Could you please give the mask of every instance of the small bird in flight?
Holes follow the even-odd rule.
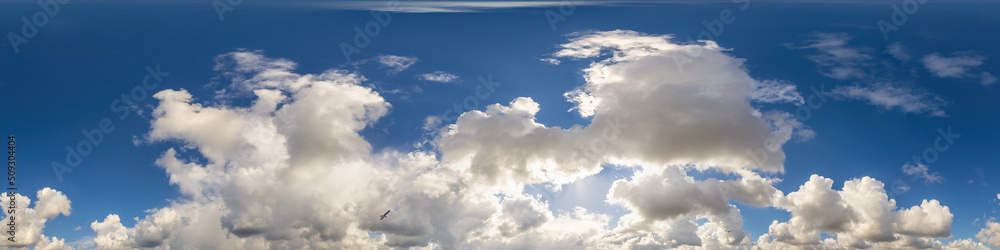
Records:
[[[385,212],[386,213],[380,216],[380,220],[382,220],[389,214],[391,210],[388,210]]]

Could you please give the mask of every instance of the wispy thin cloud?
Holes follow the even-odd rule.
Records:
[[[622,1],[592,1],[584,0],[550,1],[309,1],[298,1],[307,5],[330,9],[376,11],[387,11],[411,13],[443,13],[481,12],[520,8],[557,8],[570,2],[574,6],[600,6],[625,5],[686,4],[729,3],[733,0],[644,0]],[[784,3],[852,3],[872,4],[897,3],[893,0],[813,0],[809,1],[797,0],[753,0],[757,2]],[[956,0],[952,2],[975,3],[985,2],[990,0]]]
[[[936,53],[923,57],[923,62],[926,68],[936,76],[941,77],[961,77],[965,75],[968,70],[981,66],[986,57],[970,52],[964,52],[960,53],[955,53],[951,56],[942,56]]]
[[[458,76],[442,71],[435,71],[435,72],[419,75],[418,77],[420,80],[437,82],[444,83],[448,83],[456,81],[458,78]]]
[[[332,1],[334,2],[312,3],[311,4],[331,9],[354,10],[364,10],[387,11],[411,13],[428,13],[453,12],[457,13],[464,12],[482,12],[496,10],[519,8],[543,8],[558,7],[567,3],[563,1],[540,1],[536,2],[522,1],[400,1],[397,3],[389,3],[385,1]],[[621,4],[620,2],[602,1],[577,1],[573,3],[574,6],[591,5],[606,5]]]
[[[842,86],[835,89],[831,92],[835,95],[847,98],[866,101],[872,105],[878,106],[886,110],[898,109],[906,113],[910,113],[919,114],[924,113],[934,116],[942,117],[947,115],[942,108],[949,103],[945,100],[924,90],[910,87],[890,84],[881,83],[867,86],[858,85],[846,86]]]
[[[813,49],[820,53],[807,57],[812,61],[819,66],[822,74],[828,77],[840,80],[855,79],[863,79],[870,78],[870,74],[865,69],[871,62],[872,58],[868,53],[869,48],[848,46],[848,41],[852,38],[844,33],[819,33],[804,46],[790,46],[790,48],[797,49]]]
[[[905,174],[922,180],[926,184],[937,183],[941,183],[944,179],[936,172],[929,172],[929,168],[925,165],[919,162],[917,165],[908,164],[903,166],[902,169]]]
[[[379,55],[377,58],[378,62],[383,65],[390,68],[390,73],[398,73],[408,68],[414,64],[419,61],[416,57],[410,57],[391,55]]]
[[[885,52],[889,54],[898,60],[903,61],[907,61],[913,58],[912,56],[907,48],[904,47],[901,43],[897,42],[892,44],[887,47]]]
[[[935,76],[943,78],[966,78],[973,79],[978,78],[981,85],[991,85],[997,81],[996,77],[988,72],[974,72],[981,66],[987,58],[975,52],[968,51],[952,53],[950,56],[945,56],[935,53],[923,57],[922,61],[927,70]]]
[[[551,58],[543,58],[539,60],[541,61],[548,64],[554,65],[558,65],[562,62],[557,59]]]

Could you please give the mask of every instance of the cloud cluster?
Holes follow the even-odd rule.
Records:
[[[897,109],[905,113],[922,114],[928,114],[932,116],[947,116],[942,107],[950,104],[942,98],[921,88],[884,76],[891,75],[887,70],[876,66],[880,65],[871,54],[872,48],[857,46],[853,46],[849,44],[851,37],[843,33],[818,33],[804,46],[792,46],[793,49],[803,49],[816,51],[816,53],[807,57],[819,67],[822,74],[833,79],[852,81],[852,85],[842,85],[833,89],[830,93],[843,98],[860,100],[887,110]],[[900,60],[908,60],[912,57],[907,50],[899,43],[889,45],[886,52]]]
[[[798,133],[792,131],[808,130],[785,113],[774,111],[763,113],[753,107],[752,102],[759,100],[770,102],[790,101],[799,102],[801,98],[788,83],[760,81],[751,77],[743,64],[744,60],[732,57],[714,43],[681,45],[670,42],[669,36],[652,36],[630,31],[609,31],[580,36],[563,45],[555,56],[576,58],[607,57],[590,65],[584,72],[585,85],[565,94],[583,117],[594,116],[586,132],[594,138],[609,139],[617,145],[607,148],[606,155],[623,163],[641,163],[651,165],[677,165],[690,164],[702,169],[711,167],[731,172],[743,169],[754,169],[781,173],[785,156],[780,147]]]
[[[917,239],[906,247],[924,248],[916,243],[929,241],[920,237],[949,237],[953,216],[947,207],[934,200],[924,200],[921,205],[905,209],[896,209],[895,201],[887,197],[883,183],[868,177],[846,181],[841,191],[831,189],[834,181],[814,174],[799,190],[775,201],[775,206],[790,212],[793,217],[787,222],[774,221],[769,228],[768,236],[772,239],[764,237],[760,239],[770,244],[777,242],[792,245],[812,245],[824,243],[820,233],[836,235],[836,243],[845,248],[867,248],[877,244],[900,244],[911,239]]]
[[[994,222],[988,222],[984,228],[976,234],[976,238],[980,241],[988,244],[993,247],[1000,248],[1000,223]]]
[[[17,193],[12,194],[7,192],[0,194],[4,207],[3,211],[4,215],[3,220],[5,235],[0,242],[0,247],[12,248],[17,247],[35,246],[35,249],[63,249],[67,248],[65,240],[54,237],[48,238],[43,233],[47,221],[60,215],[70,216],[71,203],[67,196],[59,191],[48,188],[44,188],[36,192],[37,202],[31,207],[32,200],[27,197]],[[10,235],[5,231],[11,226],[6,226],[11,220],[13,216],[15,230],[14,241],[9,240]],[[14,209],[9,208],[11,204],[15,205]]]
[[[461,114],[455,122],[432,131],[431,150],[374,149],[359,133],[393,110],[379,93],[364,85],[362,75],[334,69],[317,74],[298,74],[292,61],[264,57],[260,52],[239,51],[220,56],[218,70],[233,82],[227,88],[254,96],[252,103],[242,106],[205,103],[184,89],[159,91],[147,141],[180,143],[164,152],[156,162],[184,196],[165,207],[153,209],[132,227],[125,227],[114,213],[91,224],[96,247],[103,249],[155,248],[160,249],[270,249],[487,248],[551,249],[556,248],[668,248],[699,249],[842,246],[907,247],[944,246],[937,238],[950,236],[952,214],[935,199],[901,210],[885,193],[883,183],[868,177],[847,181],[841,190],[832,190],[833,180],[816,176],[788,195],[773,187],[780,179],[766,176],[785,171],[783,145],[793,139],[807,140],[815,134],[789,113],[756,109],[758,103],[801,103],[802,99],[792,82],[753,79],[741,60],[714,43],[676,44],[668,37],[618,30],[577,34],[554,55],[560,58],[595,60],[584,71],[585,84],[564,94],[577,112],[591,123],[564,128],[540,123],[534,118],[543,107],[528,96]],[[607,193],[591,194],[626,209],[621,217],[576,208],[571,211],[553,211],[545,200],[525,192],[525,185],[546,184],[555,190],[597,173],[610,164],[633,169],[633,175],[614,181]],[[793,214],[789,222],[773,222],[768,233],[754,240],[744,229],[743,216],[736,204],[780,208]],[[687,174],[692,171],[717,171],[726,177],[698,179]],[[63,210],[40,204],[34,209],[50,216]],[[823,240],[821,232],[838,236]],[[44,244],[65,244],[56,238]],[[385,219],[378,218],[388,209],[392,211]]]

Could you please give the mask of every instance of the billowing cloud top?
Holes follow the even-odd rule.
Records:
[[[625,162],[636,160],[653,165],[695,164],[700,168],[718,167],[723,170],[733,172],[743,169],[756,169],[779,172],[783,170],[784,153],[779,148],[796,134],[805,135],[810,132],[794,133],[804,128],[787,113],[771,112],[763,114],[752,106],[752,102],[791,102],[800,103],[802,99],[793,85],[776,81],[759,81],[751,77],[743,65],[744,61],[724,53],[724,49],[709,41],[699,44],[684,45],[672,43],[669,36],[652,36],[630,31],[615,31],[580,34],[554,55],[562,57],[581,58],[608,57],[591,64],[584,72],[588,84],[565,94],[583,117],[594,116],[593,121],[587,132],[595,138],[604,136],[606,128],[619,133],[613,140],[617,145],[608,149],[607,156]],[[620,124],[628,129],[617,129],[611,124]]]

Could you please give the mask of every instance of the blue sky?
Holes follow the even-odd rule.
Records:
[[[878,21],[893,22],[894,9],[905,2],[639,2],[632,4],[597,2],[404,2],[396,9],[387,2],[243,2],[220,14],[212,3],[150,1],[137,3],[71,1],[49,16],[39,4],[3,2],[0,29],[10,32],[0,42],[0,95],[6,102],[0,132],[17,135],[18,189],[33,203],[46,196],[44,209],[25,210],[39,234],[19,233],[23,240],[0,245],[86,248],[147,247],[320,248],[415,247],[603,247],[778,248],[791,246],[905,248],[917,247],[1000,248],[998,157],[997,63],[995,3],[924,3],[884,37]],[[71,173],[54,173],[52,163],[66,164],[67,146],[75,147],[106,118],[113,127]],[[38,13],[50,17],[25,44],[9,37],[24,36],[21,19]],[[779,148],[766,151],[769,161],[752,163],[752,144],[777,139]],[[615,114],[629,122],[619,140],[600,135]],[[379,30],[365,47],[356,43],[357,31],[374,24]],[[606,149],[575,151],[573,144],[608,141]],[[255,114],[254,106],[271,96],[277,106]],[[804,187],[832,180],[832,194]],[[253,180],[276,187],[273,192],[249,187]],[[394,210],[383,223],[366,214]],[[547,235],[579,235],[581,242],[563,241]],[[219,226],[210,232],[194,230],[202,222]],[[573,96],[601,100],[591,108]],[[758,184],[758,189],[715,180]],[[245,144],[253,145],[249,156],[238,153]],[[722,48],[695,41],[702,35]],[[859,187],[847,192],[845,183],[854,180]],[[272,226],[259,229],[255,216]],[[688,196],[689,183],[702,193]],[[814,204],[840,204],[824,210]],[[359,49],[345,55],[345,44]],[[723,24],[720,15],[735,18]],[[677,58],[692,60],[677,66]]]

